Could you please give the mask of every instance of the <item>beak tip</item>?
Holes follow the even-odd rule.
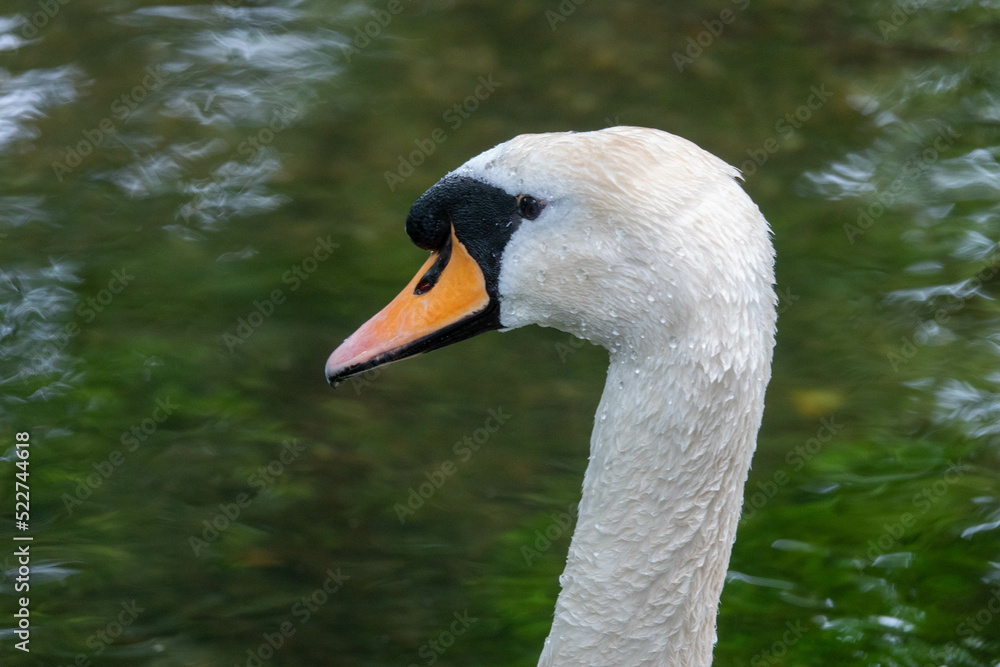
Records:
[[[325,365],[325,376],[328,382],[332,386],[337,386],[344,377],[343,373],[349,365],[350,358],[344,358],[352,356],[343,354],[344,345],[340,345],[329,357]]]

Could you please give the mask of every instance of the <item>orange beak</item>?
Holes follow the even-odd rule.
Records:
[[[328,381],[332,384],[370,369],[438,348],[500,326],[495,303],[488,293],[483,271],[456,236],[452,228],[449,240],[441,250],[434,252],[414,278],[391,302],[344,341],[329,357],[325,368]]]

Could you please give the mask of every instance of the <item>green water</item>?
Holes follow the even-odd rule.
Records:
[[[606,362],[605,352],[548,329],[489,334],[329,388],[322,367],[334,346],[400,290],[426,256],[402,232],[408,205],[443,174],[481,151],[520,133],[629,124],[659,127],[689,138],[745,170],[747,188],[774,227],[781,312],[772,384],[720,616],[716,665],[990,666],[1000,664],[1000,306],[1000,46],[997,2],[638,2],[306,1],[157,5],[126,0],[8,1],[0,13],[0,503],[1,509],[0,653],[4,665],[283,666],[534,665],[550,623]],[[18,601],[14,535],[31,535],[30,650],[15,650]],[[17,432],[29,432],[30,529],[14,527]]]

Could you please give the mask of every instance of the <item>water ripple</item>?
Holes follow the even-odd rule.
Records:
[[[150,133],[160,128],[137,131],[127,139],[132,147],[143,146],[149,151],[125,166],[102,172],[98,177],[115,184],[130,197],[139,199],[179,193],[187,200],[177,207],[175,219],[205,229],[233,216],[245,216],[272,211],[289,199],[271,191],[269,185],[282,170],[282,155],[272,144],[278,134],[302,122],[311,108],[330,96],[328,88],[341,74],[348,41],[342,34],[321,25],[295,2],[270,7],[229,7],[222,5],[145,7],[119,16],[117,22],[156,32],[168,55],[161,65],[167,84],[156,110],[157,115],[196,125],[187,132],[198,139],[166,146]]]
[[[0,271],[0,386],[7,386],[2,401],[9,404],[24,400],[23,395],[28,394],[28,400],[38,399],[47,400],[68,390],[73,363],[66,349],[75,335],[71,327],[71,312],[77,301],[77,296],[72,286],[81,282],[74,266],[68,263],[52,261],[49,266],[35,269],[9,269]],[[22,393],[10,391],[14,382],[27,385]]]
[[[30,123],[45,116],[48,109],[71,102],[77,97],[77,90],[82,74],[77,67],[70,65],[51,69],[33,69],[16,76],[4,69],[0,69],[0,150],[8,149],[15,141],[39,137],[39,130]]]

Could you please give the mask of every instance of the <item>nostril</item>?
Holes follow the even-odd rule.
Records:
[[[414,295],[419,296],[426,294],[437,284],[442,272],[447,265],[450,259],[452,246],[450,236],[438,253],[437,259],[427,272],[421,277],[414,289]]]

